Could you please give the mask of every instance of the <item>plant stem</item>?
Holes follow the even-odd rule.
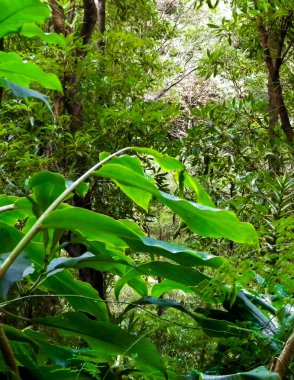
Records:
[[[15,205],[13,204],[8,204],[10,205],[1,206],[0,209],[0,213],[6,211],[12,210],[15,209]]]
[[[68,195],[84,181],[95,171],[101,167],[104,164],[112,159],[112,158],[120,155],[128,150],[133,149],[130,147],[126,147],[110,155],[103,160],[97,163],[68,187],[44,212],[28,232],[23,238],[11,252],[9,256],[5,260],[0,268],[0,278],[2,278],[12,264],[23,250],[37,233],[41,229],[42,223],[49,214],[53,211],[65,200]]]
[[[278,373],[282,380],[285,376],[291,363],[294,356],[294,332],[293,332],[287,341],[279,357],[275,358],[271,370]]]
[[[0,326],[0,348],[5,362],[14,374],[14,378],[16,379],[20,379],[19,371],[18,368],[14,354],[11,347],[9,343],[9,341],[4,331],[2,323]]]

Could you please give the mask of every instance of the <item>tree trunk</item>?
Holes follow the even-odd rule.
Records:
[[[270,132],[272,132],[278,124],[280,119],[282,129],[285,134],[288,143],[291,144],[293,143],[294,133],[290,121],[287,108],[284,101],[282,85],[280,80],[279,69],[276,69],[274,73],[269,73],[268,78],[268,87],[269,109],[269,124]]]
[[[79,60],[84,58],[87,53],[85,49],[77,48],[73,53],[74,64],[70,71],[65,72],[63,81],[64,96],[59,98],[55,107],[56,113],[60,112],[61,101],[70,117],[69,129],[73,135],[82,128],[84,122],[83,113],[83,106],[79,99],[79,83],[80,79],[75,72],[75,67]],[[83,0],[83,8],[84,12],[83,19],[83,23],[79,35],[82,40],[84,48],[89,43],[96,25],[98,14],[95,0]],[[90,283],[93,288],[97,290],[101,298],[105,300],[105,289],[103,273],[90,268],[83,268],[79,270],[79,276],[80,280]],[[62,8],[56,0],[50,0],[52,10],[53,26],[56,33],[68,34],[73,31],[66,28],[65,16]],[[65,249],[71,257],[77,257],[86,252],[87,248],[82,244],[76,244],[70,243]],[[75,206],[91,209],[91,199],[87,196],[82,199],[78,196],[74,196],[74,202]],[[76,166],[76,171],[78,175],[82,174],[87,168],[84,160],[80,159]],[[71,20],[74,16],[75,6],[75,1],[71,1],[71,8],[68,16]],[[70,236],[63,237],[63,241],[70,241]]]
[[[101,35],[98,41],[98,49],[103,52],[105,44],[103,40],[103,35],[105,31],[106,27],[106,0],[98,0],[98,29],[101,34]]]
[[[280,69],[290,48],[285,48],[285,41],[287,32],[289,31],[292,25],[292,14],[289,14],[289,16],[280,20],[280,24],[277,22],[274,28],[269,29],[265,26],[263,18],[260,15],[257,19],[257,27],[258,27],[260,43],[264,53],[264,59],[268,72],[268,90],[269,112],[269,125],[270,139],[276,139],[277,135],[276,129],[280,123],[289,145],[293,145],[294,133],[293,128],[291,125],[287,108],[285,104],[282,86],[280,76]]]

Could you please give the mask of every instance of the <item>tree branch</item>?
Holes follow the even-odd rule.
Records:
[[[194,68],[190,70],[186,73],[181,74],[181,76],[177,78],[174,82],[169,85],[168,85],[162,90],[157,94],[151,99],[155,101],[161,98],[167,92],[173,87],[180,83],[183,79],[190,75],[192,72],[196,71],[197,68],[195,66]]]

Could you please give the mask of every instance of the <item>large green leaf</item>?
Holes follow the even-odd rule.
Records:
[[[214,268],[218,268],[222,266],[227,266],[229,265],[226,259],[222,257],[204,253],[187,248],[182,247],[178,245],[165,242],[157,239],[146,237],[141,237],[141,242],[144,244],[139,246],[139,248],[142,252],[146,252],[154,254],[160,255],[174,261],[179,264],[186,266],[204,266]],[[130,247],[136,250],[136,245]]]
[[[147,276],[154,276],[163,278],[168,279],[172,281],[177,281],[186,286],[195,286],[205,280],[210,278],[201,272],[196,269],[173,264],[166,262],[153,261],[155,262],[152,262],[140,265],[136,268],[132,269],[126,273],[126,275],[117,281],[115,288],[115,294],[118,299],[121,290],[124,285],[134,278],[144,275]]]
[[[23,212],[14,208],[13,209],[0,212],[0,221],[6,223],[10,225],[15,225],[17,221],[23,218],[24,216]],[[18,199],[18,197],[2,195],[0,195],[0,208],[4,206],[13,205]]]
[[[96,317],[99,320],[104,321],[108,321],[108,313],[106,305],[103,301],[99,296],[98,292],[89,284],[79,280],[77,280],[73,274],[67,271],[62,271],[51,276],[46,279],[42,285],[42,290],[53,292],[58,295],[65,298],[68,302],[75,310],[85,312]]]
[[[186,171],[182,173],[183,179],[183,185],[191,189],[195,192],[196,196],[196,202],[199,204],[207,206],[214,208],[215,206],[210,197],[207,193],[204,188],[199,181],[194,178]]]
[[[235,214],[229,211],[213,208],[178,198],[169,194],[161,192],[159,200],[166,205],[182,218],[182,220],[186,223],[190,230],[200,235],[201,236],[215,238],[225,238],[240,243],[246,243],[258,246],[258,235],[254,228],[250,223],[242,222],[237,218]]]
[[[132,265],[129,260],[124,259],[115,259],[108,255],[102,255],[96,256],[89,252],[87,252],[82,255],[76,258],[68,258],[62,257],[52,260],[49,264],[47,268],[48,274],[62,268],[73,268],[77,269],[84,268],[92,268],[101,271],[105,272],[105,271],[114,273],[116,274],[123,273],[126,266]]]
[[[10,82],[23,87],[29,87],[31,81],[37,82],[42,86],[48,89],[56,90],[62,92],[61,84],[57,76],[54,74],[44,72],[40,67],[32,63],[24,63],[21,58],[15,53],[10,53],[0,52],[0,78],[3,78]]]
[[[51,213],[44,221],[41,228],[59,228],[76,232],[80,234],[90,241],[102,241],[110,246],[125,247],[129,247],[134,250],[148,253],[157,254],[172,260],[180,264],[188,266],[207,266],[217,268],[226,264],[226,259],[198,252],[152,238],[146,237],[142,234],[142,231],[138,232],[137,229],[129,228],[129,225],[111,218],[107,216],[79,208],[65,208],[67,209],[57,210]]]
[[[200,313],[192,312],[179,303],[173,300],[151,297],[146,297],[131,303],[133,304],[128,305],[124,312],[125,313],[133,309],[138,305],[152,305],[169,308],[173,308],[182,312],[188,315],[197,322],[198,325],[205,331],[207,335],[212,336],[218,337],[239,336],[245,336],[251,333],[251,330],[247,330],[239,327],[232,323],[224,320],[218,320],[206,317]]]
[[[42,287],[43,290],[53,292],[64,297],[75,310],[82,311],[90,314],[101,320],[108,320],[108,312],[105,304],[100,298],[97,291],[88,284],[75,279],[73,274],[72,274],[67,271],[62,272],[48,278],[43,282]],[[16,280],[18,279],[15,274],[12,278],[10,275],[11,271],[18,273],[18,277],[22,274],[26,274],[25,269],[26,264],[30,268],[31,264],[33,264],[37,274],[43,268],[44,258],[44,249],[42,244],[31,242],[25,249],[21,257],[26,256],[30,259],[29,263],[26,259],[24,264],[21,260],[21,264],[20,268],[17,261],[10,267],[8,271],[0,281],[0,288],[7,290],[7,281],[11,287],[13,283],[12,279]],[[23,238],[24,234],[12,227],[0,222],[0,239],[1,243],[0,248],[0,254],[11,251],[18,243]]]
[[[188,293],[195,294],[194,290],[183,284],[179,282],[175,281],[168,280],[164,280],[159,283],[154,285],[151,292],[152,296],[159,298],[161,295],[172,290],[181,290],[186,293]]]
[[[167,155],[162,154],[155,150],[150,148],[146,148],[142,147],[143,148],[137,147],[133,147],[132,149],[137,152],[145,154],[152,156],[155,161],[163,170],[168,171],[181,171],[185,169],[184,165],[176,159]]]
[[[36,318],[32,319],[34,323],[39,324],[56,329],[62,334],[66,336],[78,336],[82,338],[96,351],[101,355],[108,359],[117,355],[123,355],[133,357],[138,368],[143,369],[146,374],[147,371],[150,375],[165,374],[165,369],[161,358],[155,347],[145,338],[131,335],[119,327],[115,325],[105,322],[99,322],[91,320],[79,313],[67,313],[56,317]]]
[[[45,211],[52,202],[66,189],[66,185],[65,180],[63,176],[59,174],[46,171],[40,173],[34,174],[30,179],[28,183],[28,187],[33,190],[33,193],[39,209],[39,213]]]
[[[18,33],[20,28],[24,23],[29,22],[33,22],[41,24],[50,16],[50,10],[48,6],[43,2],[39,0],[1,0],[0,27],[0,38],[4,37],[11,33]]]
[[[66,48],[66,45],[64,39],[62,36],[55,33],[46,33],[40,28],[35,24],[31,23],[26,23],[22,25],[20,33],[21,35],[29,38],[36,37],[37,37],[46,42],[49,44],[54,44],[59,45],[64,48]]]
[[[139,188],[135,188],[132,186],[126,185],[119,181],[114,180],[118,187],[120,187],[123,192],[131,199],[137,204],[147,211],[148,209],[149,203],[153,195],[149,192]],[[136,173],[136,175],[140,176],[145,180],[147,180],[139,158],[134,156],[123,155],[125,156],[113,158],[110,162],[103,166],[114,165],[118,167],[126,168],[132,172]],[[99,174],[99,171],[96,173]]]
[[[27,343],[21,342],[11,341],[10,339],[10,344],[12,348],[14,354],[18,362],[19,362],[24,366],[27,368],[35,368],[38,366],[37,359],[36,355],[31,345]]]
[[[102,167],[97,174],[107,177],[123,185],[127,185],[151,193],[159,201],[167,206],[181,217],[181,218],[193,232],[205,237],[220,238],[226,238],[237,242],[258,245],[258,239],[257,234],[254,228],[250,223],[246,223],[239,221],[235,214],[229,211],[218,209],[188,201],[160,191],[150,182],[142,176],[127,168],[116,164],[110,164]]]

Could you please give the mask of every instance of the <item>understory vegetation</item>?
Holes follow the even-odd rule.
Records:
[[[101,379],[240,380],[253,379],[268,380],[291,379],[294,374],[294,272],[293,219],[294,199],[293,159],[294,8],[292,0],[232,0],[228,1],[192,0],[0,0],[0,374],[3,379]]]

